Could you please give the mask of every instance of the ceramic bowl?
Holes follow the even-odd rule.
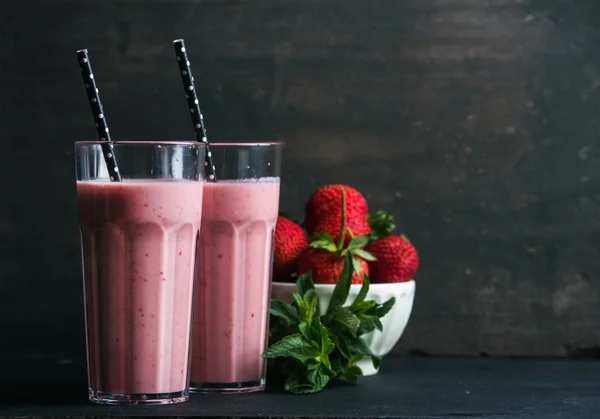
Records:
[[[396,297],[396,302],[390,311],[381,320],[383,327],[383,333],[377,330],[363,336],[373,353],[380,357],[387,355],[397,343],[404,331],[409,319],[412,309],[415,291],[415,280],[405,282],[384,284],[371,284],[366,298],[382,303],[392,297]],[[272,297],[289,303],[293,302],[293,294],[296,290],[296,283],[272,282]],[[332,295],[335,285],[315,284],[316,291],[319,297],[319,303],[321,315],[325,313]],[[365,358],[358,363],[365,376],[377,374],[378,370],[374,368],[370,358]],[[350,289],[347,304],[351,304],[359,293],[361,285],[353,284]]]

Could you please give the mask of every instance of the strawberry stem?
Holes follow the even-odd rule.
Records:
[[[345,232],[346,226],[345,228],[346,220],[346,206],[345,191],[343,187],[341,189],[341,204],[342,208],[341,209],[342,213],[341,222],[341,233],[338,248],[342,249],[345,241]]]

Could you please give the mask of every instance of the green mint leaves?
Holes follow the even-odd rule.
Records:
[[[271,302],[271,325],[269,333],[269,346],[262,356],[269,360],[269,373],[279,373],[285,381],[284,386],[285,390],[297,394],[314,393],[322,390],[331,380],[344,380],[354,384],[363,373],[356,364],[366,356],[370,356],[375,367],[379,367],[380,359],[373,354],[361,336],[374,330],[382,330],[381,318],[390,310],[395,302],[393,297],[382,304],[366,299],[369,287],[369,278],[365,275],[362,287],[356,299],[349,305],[345,305],[349,294],[353,271],[353,256],[348,252],[345,256],[344,268],[334,290],[328,307],[324,315],[320,317],[319,300],[310,273],[300,276],[295,284],[297,289],[292,305],[274,298]]]

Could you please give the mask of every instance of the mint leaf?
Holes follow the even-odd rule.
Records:
[[[376,315],[380,318],[385,316],[391,309],[395,303],[395,297],[391,297],[391,298],[382,304],[376,311]]]
[[[340,353],[344,359],[349,359],[353,356],[353,352],[352,345],[350,341],[351,335],[340,334],[338,333],[334,338],[334,343],[335,341],[336,348]]]
[[[372,362],[375,369],[378,369],[381,363],[381,358],[376,356],[371,356]]]
[[[372,332],[376,329],[375,320],[376,318],[367,314],[361,313],[357,313],[357,317],[360,321],[360,325],[358,329],[357,334],[359,336]]]
[[[343,374],[344,368],[343,370],[342,359],[339,357],[332,357],[330,360],[332,370],[336,372],[336,376]]]
[[[305,394],[320,391],[332,380],[344,380],[354,384],[363,373],[356,363],[367,356],[371,358],[374,366],[378,367],[381,361],[379,357],[375,356],[360,335],[377,329],[381,330],[383,326],[380,319],[390,311],[396,301],[392,298],[382,304],[367,299],[370,283],[369,278],[363,272],[363,284],[357,296],[351,304],[346,306],[354,271],[361,268],[352,252],[344,251],[344,265],[324,316],[319,316],[318,297],[310,272],[300,276],[296,282],[297,292],[293,294],[294,303],[290,304],[277,300],[273,300],[271,306],[272,315],[269,333],[269,341],[271,345],[262,356],[268,360],[269,374],[280,374],[285,382],[285,390],[297,394]],[[359,239],[354,245],[360,244],[363,239]],[[363,250],[357,247],[354,252]]]
[[[321,355],[328,355],[332,352],[335,347],[333,342],[329,336],[328,329],[321,323],[320,318],[317,318],[313,321],[312,328],[314,334],[313,337],[320,340]]]
[[[310,323],[310,319],[313,317],[309,317],[310,307],[309,303],[302,298],[298,293],[293,293],[293,297],[298,308],[300,320],[305,322]]]
[[[296,282],[296,285],[297,289],[301,296],[305,297],[304,296],[308,290],[315,288],[312,279],[312,275],[310,271],[299,276]]]
[[[376,356],[370,349],[366,343],[363,338],[358,338],[352,341],[352,348],[356,353],[361,354],[367,356],[376,357]]]
[[[279,317],[285,320],[289,326],[293,326],[297,324],[299,320],[299,317],[297,309],[291,305],[283,301],[272,298],[270,306],[270,314],[274,316]]]
[[[352,262],[354,259],[349,252],[345,257],[344,267],[332,294],[324,319],[326,324],[333,318],[337,310],[345,303],[348,296],[353,275]]]
[[[326,386],[330,378],[323,374],[318,370],[312,370],[310,373],[305,375],[301,372],[290,373],[285,383],[285,390],[297,394],[305,394],[314,393],[322,390]]]
[[[326,386],[330,379],[328,375],[323,373],[320,369],[315,369],[309,373],[308,378],[313,387],[317,391],[321,390]]]
[[[308,305],[308,309],[305,314],[306,316],[305,321],[309,322],[317,314],[318,306],[318,296],[315,289],[309,289],[304,295],[303,299]]]
[[[348,368],[345,371],[341,377],[353,384],[356,384],[358,377],[362,376],[363,374],[362,370],[358,366],[354,365]]]
[[[298,328],[299,329],[301,334],[308,342],[312,342],[312,338],[309,323],[308,325],[305,321],[299,323]]]
[[[383,326],[380,320],[378,320],[380,319],[375,317],[374,319],[373,317],[373,321],[375,329],[382,332],[383,330]]]
[[[369,277],[365,274],[363,272],[363,281],[362,286],[357,296],[354,300],[351,306],[353,308],[357,307],[358,304],[362,303],[365,299],[367,295],[370,285],[370,281]]]
[[[359,327],[361,323],[360,319],[348,308],[343,307],[338,310],[336,315],[335,320],[348,329],[352,336],[356,336]]]
[[[262,357],[267,359],[271,358],[286,357],[290,357],[296,359],[304,364],[309,362],[319,355],[319,353],[317,349],[305,340],[301,334],[293,334],[285,337],[281,340],[273,344],[263,353]]]

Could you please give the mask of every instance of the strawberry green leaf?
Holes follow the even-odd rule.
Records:
[[[348,250],[353,250],[360,249],[366,245],[369,241],[370,238],[369,235],[362,235],[357,237],[356,237],[351,240],[348,246]]]
[[[350,254],[346,254],[343,269],[332,294],[324,319],[325,324],[328,324],[335,315],[337,310],[344,305],[348,296],[353,275],[352,262],[354,259]]]
[[[323,240],[315,240],[310,243],[309,246],[316,249],[323,250],[331,252],[336,252],[338,249],[335,243],[330,242]]]
[[[274,316],[279,317],[285,320],[289,326],[293,326],[297,324],[300,319],[297,309],[293,306],[285,302],[276,299],[272,299],[270,306],[270,314]]]
[[[335,244],[335,243],[332,237],[329,233],[317,232],[310,238],[310,242],[319,240],[327,241]]]
[[[353,252],[353,254],[360,257],[365,260],[370,261],[374,261],[377,259],[372,254],[362,249],[355,249]]]
[[[361,272],[362,268],[360,263],[356,258],[352,257],[352,266],[354,271],[357,272]]]
[[[379,211],[367,215],[367,221],[371,229],[371,240],[376,240],[390,235],[396,227],[393,223],[393,216],[388,213],[384,211]]]
[[[344,242],[345,242],[346,220],[346,201],[345,190],[342,186],[341,191],[341,209],[342,213],[341,222],[340,237],[339,241],[338,246],[339,249],[343,248]]]

